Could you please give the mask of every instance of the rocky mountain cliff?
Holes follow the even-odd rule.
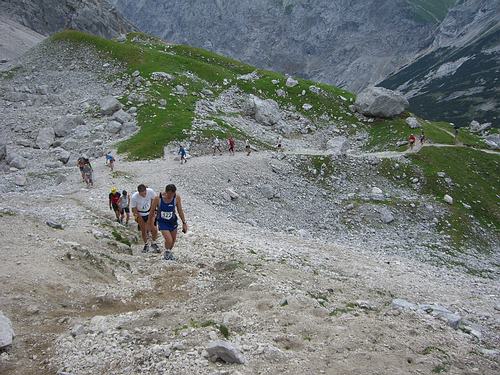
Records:
[[[372,83],[379,81],[399,67],[413,58],[417,52],[431,43],[431,36],[453,0],[434,2],[433,6],[421,5],[421,1],[383,0],[279,0],[244,0],[240,1],[216,0],[202,0],[195,3],[181,0],[158,1],[150,0],[111,0],[120,12],[144,31],[174,42],[198,46],[240,59],[258,66],[330,83],[356,91]]]
[[[4,17],[21,24],[43,35],[47,35],[66,28],[70,28],[79,30],[105,37],[114,37],[120,34],[131,31],[135,28],[112,8],[113,7],[105,0],[0,0],[0,5],[1,13]]]
[[[422,52],[416,60],[401,69],[383,82],[383,86],[404,92],[409,99],[413,110],[420,115],[435,119],[445,119],[464,125],[474,119],[484,122],[497,122],[500,108],[499,98],[500,56],[500,2],[493,0],[463,1],[451,10],[440,26],[436,36],[430,47]]]

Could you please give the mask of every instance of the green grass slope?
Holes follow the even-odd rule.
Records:
[[[323,90],[323,94],[312,94],[308,88],[315,83],[307,80],[300,80],[297,86],[287,89],[288,93],[287,97],[278,97],[275,91],[278,87],[271,80],[279,80],[282,87],[287,77],[274,72],[262,70],[237,61],[202,49],[181,45],[169,45],[156,38],[138,33],[129,34],[126,43],[121,43],[74,31],[64,31],[53,36],[52,41],[62,41],[92,45],[102,53],[126,64],[129,73],[138,70],[143,78],[149,79],[151,73],[159,71],[173,74],[176,78],[169,85],[154,83],[150,91],[159,99],[164,98],[170,102],[164,111],[151,104],[140,107],[138,113],[139,133],[118,146],[118,152],[127,152],[131,159],[144,159],[162,157],[163,147],[170,142],[184,139],[193,119],[195,102],[199,99],[198,93],[205,89],[209,89],[217,95],[231,85],[236,85],[245,92],[276,100],[283,107],[294,106],[297,110],[312,119],[318,119],[323,113],[331,117],[342,117],[348,120],[356,120],[346,108],[354,99],[354,95],[346,91],[325,84],[315,84]],[[182,85],[188,88],[188,96],[177,96],[175,101],[171,101],[171,93],[176,85]],[[237,80],[238,76],[256,71],[261,78],[253,82]],[[302,105],[307,103],[314,106],[307,112],[302,109]],[[220,127],[223,134],[232,130],[225,127]],[[194,77],[184,74],[187,72],[193,73]],[[302,95],[303,90],[309,94]]]
[[[194,117],[194,109],[203,89],[210,89],[216,96],[233,85],[239,87],[242,91],[275,100],[284,108],[292,106],[319,126],[332,124],[324,119],[324,115],[348,125],[345,131],[351,133],[366,131],[369,136],[364,148],[368,151],[398,150],[396,143],[406,139],[411,132],[421,133],[419,129],[411,130],[404,120],[411,113],[404,113],[401,117],[393,119],[377,119],[372,123],[361,123],[347,108],[355,98],[353,94],[331,86],[301,79],[296,87],[287,88],[288,96],[277,97],[276,89],[284,86],[286,77],[275,72],[260,70],[232,59],[201,49],[187,46],[167,44],[158,39],[139,33],[129,34],[125,43],[120,43],[73,31],[66,31],[52,36],[51,42],[62,41],[93,46],[104,55],[124,63],[129,74],[137,70],[143,78],[150,79],[151,73],[159,71],[169,73],[175,77],[173,81],[166,83],[151,82],[149,94],[153,99],[142,105],[137,102],[139,132],[118,146],[119,152],[126,153],[129,159],[146,159],[162,157],[164,146],[170,142],[181,141],[187,137]],[[450,214],[440,224],[441,231],[450,235],[459,247],[483,238],[480,228],[489,228],[497,235],[500,225],[500,217],[498,188],[500,180],[499,157],[466,147],[485,148],[484,142],[477,136],[470,133],[465,129],[460,129],[458,140],[461,147],[449,147],[443,148],[427,147],[409,157],[408,174],[423,177],[422,193],[433,196],[441,203],[445,194],[451,195],[455,201],[451,207],[444,204]],[[447,122],[433,122],[419,119],[429,143],[451,145],[455,143],[453,127]],[[201,135],[209,139],[215,135],[225,137],[229,132],[241,139],[249,135],[233,127],[215,114],[212,118],[217,128],[204,129]],[[238,80],[237,76],[256,71],[260,78],[252,82]],[[390,160],[385,160],[380,173],[390,178],[393,174]],[[176,85],[182,85],[189,91],[187,96],[171,95]],[[437,176],[437,172],[443,172],[454,182],[450,186],[441,178]],[[153,104],[162,98],[169,102],[164,110]],[[322,88],[322,93],[316,94],[308,90],[311,85]],[[263,149],[269,146],[254,138],[253,143]],[[314,106],[309,112],[301,109],[305,102]],[[274,84],[272,80],[279,80],[279,85]],[[130,99],[125,97],[122,101],[126,102]]]

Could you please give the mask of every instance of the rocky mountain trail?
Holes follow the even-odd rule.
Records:
[[[449,207],[442,198],[423,192],[426,177],[405,154],[392,151],[366,152],[372,122],[352,119],[348,99],[335,101],[336,116],[307,115],[299,106],[281,104],[254,89],[252,95],[226,79],[220,84],[209,83],[190,71],[171,73],[134,70],[89,46],[58,40],[45,42],[18,61],[17,68],[1,74],[0,114],[4,120],[0,145],[0,234],[4,241],[0,271],[2,313],[10,320],[16,337],[0,355],[1,374],[123,374],[152,373],[243,374],[395,372],[410,373],[448,372],[494,374],[498,369],[498,248],[485,253],[479,246],[461,249],[441,226],[449,220]],[[191,230],[180,236],[173,251],[177,261],[167,263],[158,255],[141,253],[142,246],[135,222],[126,226],[116,222],[107,202],[111,187],[133,193],[142,182],[160,193],[167,183],[176,183]],[[138,158],[130,142],[144,128],[155,126],[151,120],[178,105],[177,121],[188,112],[191,125],[180,132],[183,137],[164,144],[163,158]],[[236,153],[212,156],[212,137],[231,133],[237,138]],[[75,161],[86,153],[93,166],[95,187],[85,188]],[[176,159],[179,142],[189,144],[192,157],[183,165]],[[111,150],[116,159],[114,172],[105,165],[104,154]],[[439,183],[454,184],[446,172],[438,172]],[[285,151],[277,152],[273,147],[277,137],[282,137]],[[254,151],[247,156],[242,141],[250,138]],[[170,118],[164,117],[160,129],[178,130],[167,125]],[[493,233],[483,230],[483,238],[494,243]],[[156,148],[157,133],[145,145]],[[128,153],[117,153],[125,143]],[[259,79],[253,74],[246,83]],[[183,106],[189,98],[193,107]]]
[[[488,348],[495,340],[493,302],[470,295],[495,293],[495,280],[468,276],[460,272],[438,268],[393,254],[376,253],[369,247],[362,247],[303,237],[265,225],[252,226],[236,220],[227,208],[219,209],[200,195],[196,177],[203,179],[220,167],[238,172],[243,164],[248,167],[267,155],[260,153],[248,157],[244,155],[194,158],[185,166],[171,160],[142,162],[117,161],[120,178],[110,176],[103,162],[94,163],[99,187],[49,196],[42,202],[24,194],[15,201],[5,198],[1,205],[18,213],[0,219],[7,222],[24,221],[35,211],[41,216],[31,218],[34,230],[17,245],[20,238],[5,231],[2,235],[12,244],[12,262],[3,263],[2,275],[9,275],[2,305],[11,306],[9,301],[19,295],[35,274],[44,285],[58,285],[58,289],[40,288],[28,303],[33,306],[46,301],[29,320],[34,324],[49,311],[54,311],[45,326],[58,322],[53,341],[40,361],[37,353],[24,360],[42,370],[51,368],[68,373],[91,373],[99,369],[108,373],[162,372],[175,371],[210,374],[221,369],[207,355],[210,342],[222,339],[237,345],[245,359],[244,365],[223,365],[231,370],[246,373],[295,373],[306,367],[314,371],[364,369],[358,362],[367,349],[372,353],[369,368],[401,368],[403,362],[413,370],[429,371],[440,365],[469,368],[468,356],[455,348]],[[122,253],[108,243],[113,241],[97,235],[98,231],[108,235],[111,228],[128,236],[134,230],[112,222],[106,203],[108,185],[135,185],[140,180],[159,190],[166,182],[175,181],[184,198],[186,213],[191,228],[174,249],[178,261],[172,264],[163,262],[159,256],[140,254],[140,244],[132,245],[132,254]],[[437,302],[475,324],[474,334],[466,334],[423,312],[401,311],[390,307],[396,297],[419,303]],[[63,212],[64,230],[47,233],[43,224],[43,214]],[[35,332],[21,328],[29,322],[12,313],[18,341],[22,342]],[[474,365],[483,373],[494,373],[494,363],[487,357],[474,355]],[[42,245],[37,247],[36,273],[31,271],[35,265],[22,254],[36,242]],[[446,360],[429,352],[434,346],[447,353]],[[8,354],[7,364],[19,354],[15,349]],[[75,169],[71,184],[79,184],[79,173]],[[20,267],[28,270],[12,274],[5,270]],[[220,191],[216,178],[206,181]],[[407,329],[414,333],[408,343]],[[96,230],[96,221],[106,226]],[[371,342],[365,342],[366,335],[373,338]],[[70,293],[60,294],[61,287]],[[19,213],[14,207],[25,207]]]

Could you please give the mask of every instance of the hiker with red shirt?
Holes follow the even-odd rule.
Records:
[[[113,187],[109,195],[109,208],[115,212],[115,214],[117,222],[121,222],[120,217],[120,209],[119,204],[121,196],[116,187]]]
[[[235,152],[235,141],[231,134],[227,141],[228,145],[229,153],[234,156]]]
[[[414,134],[411,134],[408,139],[410,148],[411,152],[412,151],[416,141],[416,138]]]

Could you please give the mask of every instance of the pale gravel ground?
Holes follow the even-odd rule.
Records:
[[[39,368],[35,373],[52,373],[63,366],[72,374],[102,373],[119,374],[143,372],[210,374],[228,371],[235,374],[366,373],[428,373],[441,364],[456,374],[495,374],[498,370],[498,360],[477,353],[480,349],[498,347],[498,282],[424,264],[406,257],[376,253],[365,247],[354,247],[329,241],[307,240],[265,226],[257,227],[236,221],[227,215],[227,210],[206,202],[190,179],[209,179],[215,168],[250,171],[270,154],[260,153],[248,158],[243,155],[195,158],[182,166],[171,160],[129,163],[118,160],[116,169],[131,177],[111,179],[101,159],[95,163],[97,186],[92,190],[78,189],[78,171],[73,173],[59,194],[8,194],[2,197],[0,206],[25,211],[13,216],[1,216],[5,260],[0,266],[3,310],[11,317],[18,335],[9,359],[5,374],[19,374]],[[170,182],[177,183],[191,228],[189,235],[181,235],[175,250],[178,262],[168,266],[155,256],[139,255],[140,245],[133,245],[134,255],[119,254],[103,239],[95,239],[88,231],[111,232],[102,222],[114,227],[106,202],[109,187],[113,185],[130,190],[141,181],[156,189]],[[217,335],[212,327],[180,329],[191,320],[200,322],[208,320],[226,324],[231,334],[230,340],[243,348],[248,364],[219,366],[205,361],[200,352]],[[424,314],[410,313],[395,314],[389,307],[392,298],[403,298],[416,303],[435,302],[481,325],[483,332],[483,341],[449,327],[443,322]],[[41,221],[52,213],[67,224],[64,231],[51,230]],[[182,341],[186,348],[172,353],[168,360],[157,353],[159,349]],[[353,309],[347,312],[341,310],[358,300],[369,301],[374,310]],[[83,323],[87,331],[73,339],[69,338],[69,329],[78,323]],[[22,236],[9,230],[10,225],[20,225],[25,220],[29,232]],[[104,334],[95,332],[96,321],[88,322],[93,315],[106,315],[101,324]],[[48,348],[29,347],[30,340],[39,341],[48,336]],[[438,347],[441,351],[424,354],[426,347]],[[38,305],[40,312],[33,314],[28,306]],[[84,255],[85,249],[102,263]],[[322,306],[317,299],[320,294],[326,298]],[[64,257],[66,253],[74,254],[71,261]],[[123,330],[128,331],[127,340],[123,340]],[[337,307],[339,315],[329,316]],[[279,306],[286,297],[288,306]],[[46,357],[51,357],[48,363],[40,364]],[[119,318],[118,313],[133,311]],[[116,318],[122,328],[116,330]]]

